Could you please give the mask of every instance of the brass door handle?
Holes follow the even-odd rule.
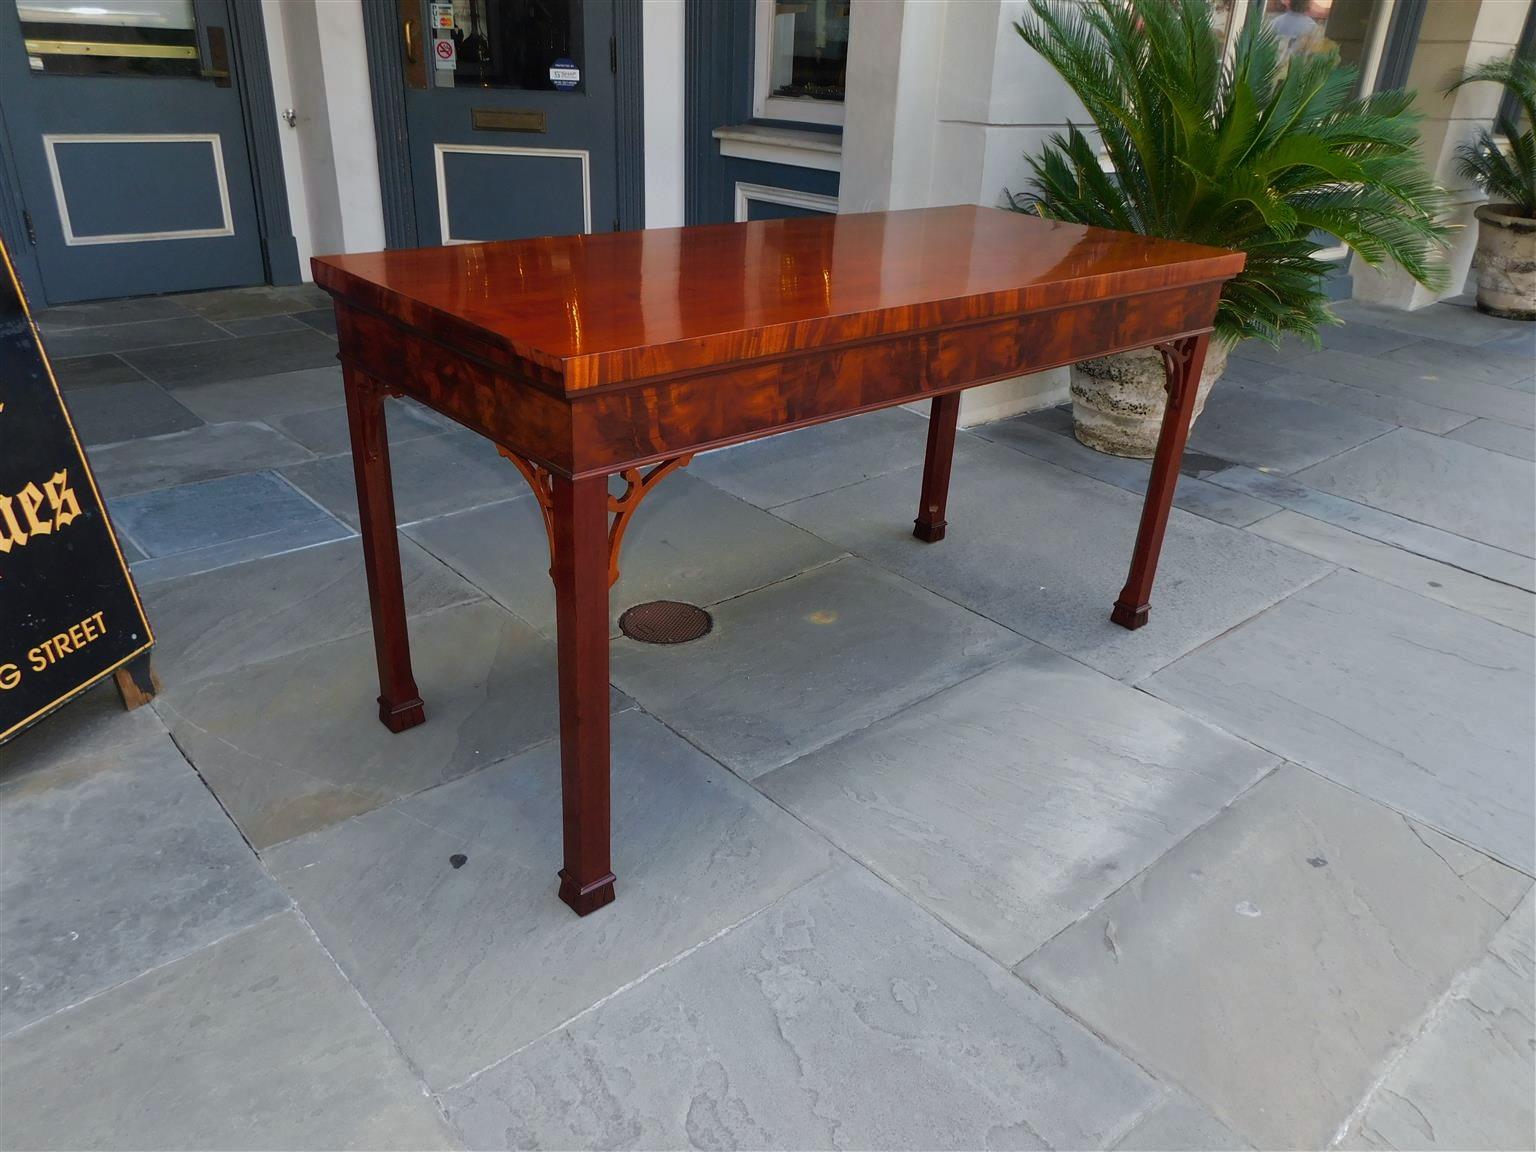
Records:
[[[420,61],[415,39],[415,19],[406,19],[403,25],[404,46],[407,62],[414,65]]]

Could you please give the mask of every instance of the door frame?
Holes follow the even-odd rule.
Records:
[[[263,270],[268,284],[298,284],[301,280],[297,243],[293,233],[280,145],[266,34],[259,0],[227,0],[231,46],[235,61],[235,83],[241,111],[243,141],[249,160]],[[25,226],[26,207],[11,151],[12,128],[0,107],[0,229],[34,310],[46,306],[35,248]]]
[[[415,207],[415,178],[432,179],[433,173],[413,173],[405,107],[405,79],[398,36],[398,8],[394,2],[363,3],[363,21],[377,145],[386,243],[390,249],[420,246]],[[608,0],[614,9],[614,42],[611,62],[615,72],[616,130],[616,206],[621,230],[640,229],[644,223],[644,146],[642,0]]]

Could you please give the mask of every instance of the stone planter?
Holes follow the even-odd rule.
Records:
[[[1477,308],[1481,311],[1499,317],[1521,320],[1536,320],[1536,219],[1512,214],[1515,206],[1508,204],[1486,204],[1476,208],[1475,215],[1480,223],[1476,251],[1478,271]]]
[[[1126,457],[1149,458],[1154,455],[1165,406],[1167,377],[1161,353],[1149,348],[1080,362],[1072,367],[1070,384],[1075,435],[1083,444],[1103,452]],[[1198,419],[1214,382],[1223,372],[1232,345],[1214,338],[1209,347],[1195,398],[1194,419]]]

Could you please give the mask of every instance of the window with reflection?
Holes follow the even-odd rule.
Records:
[[[200,68],[193,0],[14,0],[30,69],[47,74],[151,76],[199,76]]]
[[[453,72],[452,87],[585,91],[585,62],[583,56],[582,0],[453,0],[457,65]],[[572,69],[578,78],[569,79]]]
[[[769,74],[768,95],[773,98],[843,102],[845,90],[850,6],[849,0],[774,0],[768,61]]]

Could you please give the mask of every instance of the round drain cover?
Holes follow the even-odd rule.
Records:
[[[633,606],[626,610],[619,619],[620,630],[631,639],[652,644],[679,644],[698,639],[712,631],[713,619],[706,610],[691,604],[665,600],[658,600]]]

